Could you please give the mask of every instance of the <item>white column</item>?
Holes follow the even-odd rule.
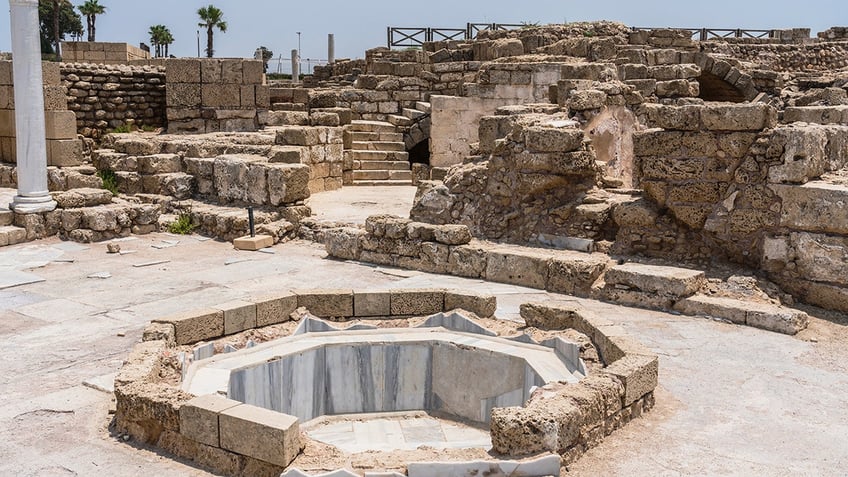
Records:
[[[294,84],[299,84],[300,68],[299,62],[300,60],[299,55],[297,49],[293,49],[291,52],[292,72],[292,80]]]
[[[328,64],[333,64],[335,61],[335,49],[334,34],[328,34]]]
[[[47,182],[47,162],[43,86],[38,11],[38,0],[10,0],[12,45],[13,58],[17,157],[17,172],[18,192],[9,207],[17,213],[39,213],[54,210],[57,204],[49,194]]]

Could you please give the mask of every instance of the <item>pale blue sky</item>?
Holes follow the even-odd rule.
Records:
[[[464,27],[467,22],[519,23],[524,21],[545,23],[605,19],[621,21],[631,26],[661,26],[764,29],[773,28],[810,27],[814,33],[835,25],[848,26],[848,0],[764,1],[730,0],[707,0],[695,2],[672,0],[581,1],[553,0],[520,1],[482,0],[365,1],[347,0],[309,0],[296,2],[277,0],[213,0],[213,4],[222,9],[229,26],[228,33],[216,33],[216,56],[250,57],[259,45],[266,45],[278,55],[288,56],[297,45],[297,31],[302,31],[302,58],[326,58],[326,40],[328,32],[336,35],[336,58],[362,57],[367,48],[386,45],[386,26]],[[99,0],[109,11],[97,20],[97,39],[101,41],[119,41],[135,44],[148,41],[147,31],[150,25],[161,23],[169,27],[176,39],[169,52],[178,56],[196,56],[197,9],[210,1],[182,0]],[[0,51],[10,51],[8,2],[0,15]],[[84,0],[71,0],[80,5]]]

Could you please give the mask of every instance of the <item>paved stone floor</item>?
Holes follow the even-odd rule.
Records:
[[[387,451],[392,450],[413,450],[421,446],[426,446],[440,449],[451,448],[491,448],[491,439],[487,431],[452,421],[435,418],[422,413],[410,415],[393,415],[387,418],[380,415],[356,416],[340,416],[322,420],[311,421],[304,426],[305,431],[313,439],[336,446],[346,452],[353,453],[365,452],[369,450]]]
[[[429,286],[469,289],[498,295],[500,318],[518,319],[518,306],[526,301],[559,300],[578,302],[619,324],[660,355],[660,386],[655,410],[611,436],[574,465],[568,475],[848,475],[848,340],[844,326],[816,319],[803,339],[702,319],[626,308],[506,285],[326,259],[322,246],[301,241],[274,246],[274,254],[237,252],[227,243],[157,233],[122,242],[123,255],[107,255],[105,244],[80,245],[53,239],[0,248],[0,270],[29,274],[45,281],[0,289],[0,475],[18,476],[107,475],[206,476],[205,472],[151,450],[120,442],[107,433],[111,395],[84,384],[115,373],[149,319],[188,307],[211,305],[257,293],[305,287],[389,289]],[[341,196],[328,209],[346,210]]]

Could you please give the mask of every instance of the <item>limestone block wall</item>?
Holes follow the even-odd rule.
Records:
[[[126,43],[100,42],[61,42],[61,48],[63,61],[72,63],[76,62],[98,64],[125,64],[130,61],[135,60],[142,60],[151,58],[150,52]]]
[[[258,60],[228,59],[172,59],[166,61],[166,98],[168,131],[172,133],[207,133],[223,131],[255,131],[259,126],[259,115],[270,108],[270,90],[265,81],[262,62]]]
[[[279,147],[275,152],[275,156],[272,161],[288,162],[309,165],[309,173],[308,190],[312,193],[341,189],[343,182],[344,152],[343,129],[339,127],[322,127],[288,126],[277,131],[276,142]]]
[[[82,164],[83,152],[82,142],[77,139],[76,118],[73,112],[68,110],[68,103],[64,88],[61,84],[59,64],[51,62],[42,62],[43,83],[48,166],[76,166]],[[0,162],[17,163],[15,110],[12,61],[0,61]]]
[[[471,154],[473,144],[479,142],[478,125],[481,118],[494,113],[496,109],[503,106],[547,102],[549,97],[549,88],[560,80],[561,65],[548,63],[488,63],[479,72],[479,83],[466,86],[466,94],[462,96],[444,96],[434,95],[430,97],[432,109],[431,116],[430,165],[436,167],[445,167],[461,163],[465,157]]]
[[[87,137],[98,138],[110,130],[131,125],[142,127],[158,128],[165,126],[165,68],[160,66],[102,65],[79,63],[65,63],[61,65],[62,84],[67,90],[68,108],[76,114],[76,124],[78,133]]]
[[[764,105],[708,105],[702,106],[648,106],[650,124],[663,127],[634,134],[634,151],[638,165],[640,183],[648,203],[624,206],[614,214],[620,227],[615,246],[619,250],[673,258],[722,257],[769,272],[771,278],[796,296],[819,306],[846,311],[848,285],[843,272],[848,262],[848,218],[845,214],[845,171],[848,161],[848,127],[840,125],[811,125],[800,123],[776,127],[775,111]]]
[[[812,70],[817,71],[837,70],[848,66],[848,41],[840,39],[836,41],[818,42],[811,42],[807,44],[782,44],[768,43],[764,44],[750,43],[706,42],[702,43],[705,52],[725,54],[741,60],[757,64],[762,67],[780,71],[799,72]]]

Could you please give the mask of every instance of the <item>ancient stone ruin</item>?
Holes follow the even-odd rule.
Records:
[[[837,26],[810,39],[808,30],[773,31],[767,38],[694,38],[690,30],[634,29],[610,21],[479,32],[475,39],[427,42],[417,50],[374,49],[357,60],[336,60],[299,83],[267,80],[260,60],[119,58],[104,65],[80,46],[73,62],[43,65],[47,152],[46,181],[56,209],[31,213],[0,209],[0,247],[56,235],[83,243],[162,231],[177,220],[187,220],[195,233],[223,241],[261,237],[270,245],[296,239],[321,242],[331,258],[509,284],[614,304],[698,316],[795,336],[809,325],[801,304],[848,314],[848,32]],[[222,474],[303,476],[348,467],[341,475],[524,475],[556,475],[616,430],[653,408],[661,363],[656,354],[592,311],[560,303],[522,303],[522,323],[498,320],[495,297],[436,286],[414,290],[296,290],[153,317],[115,380],[115,432]],[[333,433],[351,417],[400,414],[456,425],[457,436],[410,451],[374,449],[365,454]],[[374,214],[364,224],[327,222],[312,217],[309,198],[345,187],[417,186],[408,217]],[[19,188],[12,61],[0,60],[0,188]]]

